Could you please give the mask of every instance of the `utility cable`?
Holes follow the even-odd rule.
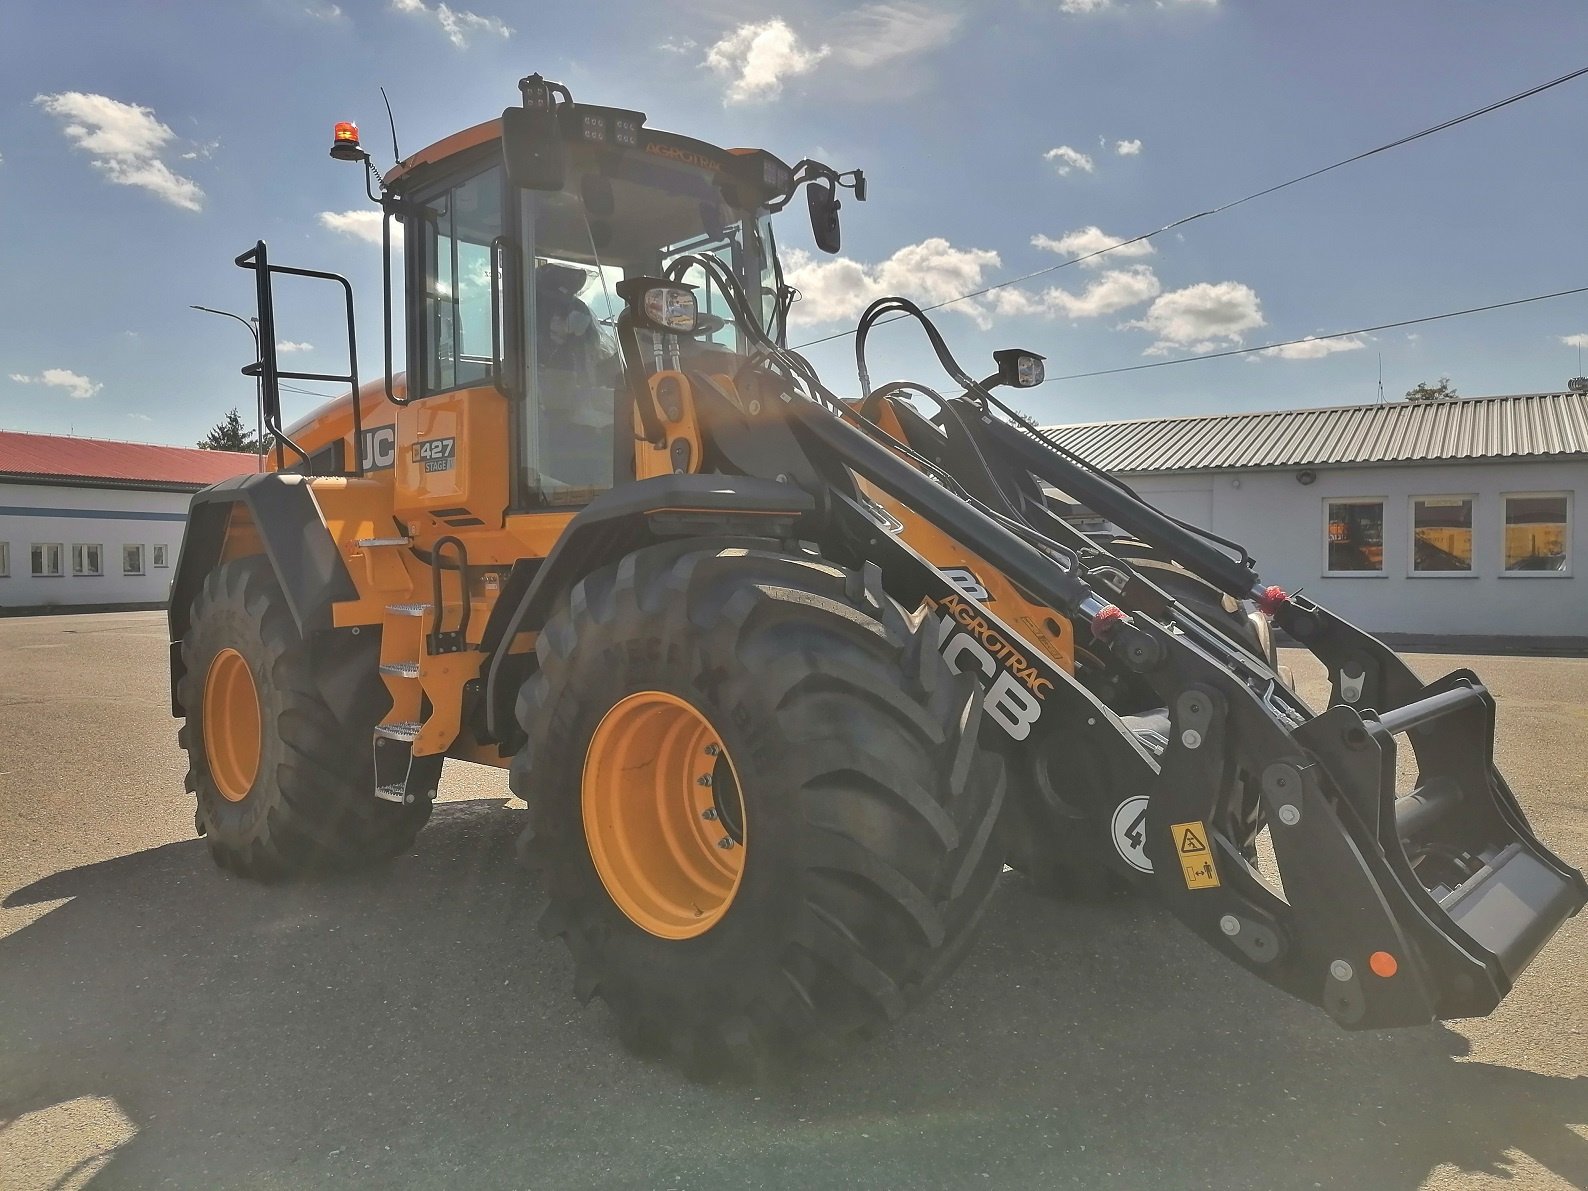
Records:
[[[1580,294],[1588,293],[1588,286],[1576,288],[1433,315],[1403,320],[1322,335],[1308,336],[1256,346],[1230,349],[1133,365],[1045,378],[1043,383],[1086,378],[1132,372],[1186,363],[1267,351],[1302,343],[1319,342],[1426,323]]]
[[[1156,229],[1091,252],[924,307],[927,312],[982,296],[997,290],[1017,285],[1059,270],[1152,238],[1200,219],[1217,214],[1375,155],[1403,146],[1493,112],[1588,74],[1588,65],[1472,111],[1214,207],[1185,216]],[[850,330],[803,342],[796,350],[847,337],[856,333]]]

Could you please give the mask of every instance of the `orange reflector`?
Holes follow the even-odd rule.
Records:
[[[1376,951],[1369,957],[1369,965],[1372,971],[1379,977],[1387,979],[1394,976],[1398,970],[1398,962],[1392,954],[1384,951]]]

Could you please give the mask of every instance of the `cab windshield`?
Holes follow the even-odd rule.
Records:
[[[663,276],[677,258],[695,253],[716,256],[739,281],[761,323],[756,329],[740,326],[718,286],[696,265],[680,278],[694,287],[705,330],[680,342],[639,332],[643,352],[655,354],[655,366],[698,368],[717,360],[707,371],[733,371],[723,355],[748,353],[752,330],[778,337],[775,323],[781,277],[766,209],[736,206],[733,187],[719,187],[716,174],[693,164],[640,153],[622,153],[583,163],[575,153],[562,191],[520,191],[518,196],[522,243],[533,247],[524,286],[529,406],[524,435],[524,478],[532,505],[580,505],[614,482],[614,473],[632,453],[631,435],[613,433],[618,420],[632,417],[624,391],[615,327],[621,304],[616,287],[625,277]]]

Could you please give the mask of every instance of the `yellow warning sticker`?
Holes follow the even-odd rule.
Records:
[[[1170,828],[1176,851],[1179,858],[1186,887],[1191,890],[1219,887],[1221,883],[1217,873],[1209,843],[1205,825],[1198,821],[1175,824]]]

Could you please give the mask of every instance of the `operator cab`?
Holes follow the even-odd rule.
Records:
[[[634,405],[625,378],[618,329],[624,302],[617,289],[626,279],[667,277],[693,289],[699,315],[696,331],[684,336],[636,327],[635,342],[649,370],[684,369],[731,375],[749,352],[752,335],[781,341],[791,295],[780,270],[770,219],[804,180],[827,179],[822,214],[832,222],[825,238],[836,249],[836,184],[859,186],[810,161],[793,169],[762,150],[723,150],[683,136],[644,129],[641,114],[556,101],[560,86],[525,79],[526,106],[419,153],[392,172],[384,205],[405,223],[410,403],[451,395],[473,404],[506,403],[505,443],[511,451],[509,511],[574,508],[635,474]],[[716,257],[748,295],[758,326],[739,326],[715,279],[697,265],[668,274],[678,257],[699,254]],[[417,471],[414,481],[435,490],[447,504],[469,505],[433,476]],[[455,419],[488,437],[475,412]],[[532,90],[547,105],[530,111]],[[438,417],[452,403],[435,402]]]

